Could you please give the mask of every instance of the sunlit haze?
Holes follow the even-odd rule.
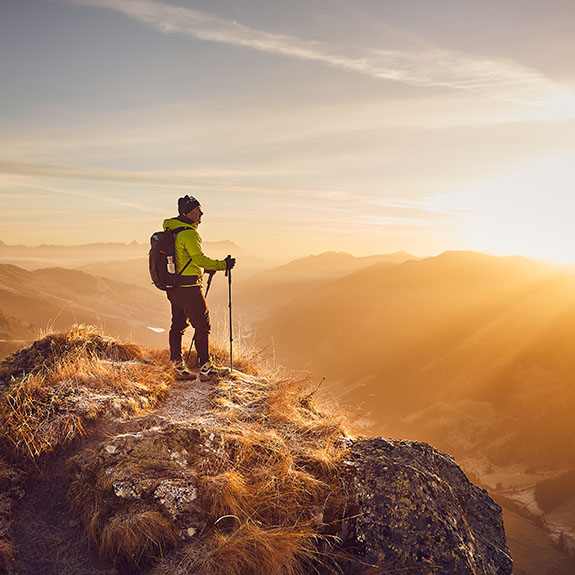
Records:
[[[575,51],[575,3],[564,0],[523,0],[464,2],[454,0],[395,2],[376,0],[333,1],[215,0],[5,0],[0,3],[0,206],[0,240],[10,244],[75,244],[97,242],[146,242],[165,217],[174,216],[178,196],[192,193],[201,201],[205,214],[201,234],[207,241],[230,240],[254,254],[285,257],[335,250],[361,255],[404,250],[422,256],[449,250],[475,250],[575,263],[575,209],[575,75],[570,57]]]

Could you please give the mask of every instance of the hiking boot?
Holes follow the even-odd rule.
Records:
[[[183,362],[174,362],[173,367],[175,379],[179,380],[196,379],[196,374],[192,373],[188,368]]]
[[[200,367],[199,372],[200,379],[205,381],[219,377],[222,377],[230,373],[230,369],[225,367],[217,366],[211,358]]]

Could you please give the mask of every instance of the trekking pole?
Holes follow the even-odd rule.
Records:
[[[208,275],[209,276],[206,288],[205,297],[207,297],[209,292],[212,281],[214,276],[216,272],[215,270],[206,270],[206,272]]]
[[[230,371],[233,371],[233,343],[232,320],[232,278],[231,269],[226,269],[225,274],[228,279],[229,318],[230,336]],[[231,258],[230,254],[227,258]]]

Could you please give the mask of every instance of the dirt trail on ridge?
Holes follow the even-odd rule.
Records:
[[[25,494],[15,510],[13,529],[14,539],[19,551],[15,569],[16,575],[118,575],[118,571],[108,562],[100,558],[90,544],[78,519],[70,508],[67,498],[69,482],[67,461],[83,449],[96,446],[107,437],[121,433],[136,431],[154,426],[164,418],[177,421],[194,419],[207,412],[210,406],[209,394],[213,384],[192,380],[174,382],[166,399],[140,417],[121,422],[101,421],[89,434],[63,453],[49,457],[36,472],[32,472],[25,489]]]
[[[22,575],[116,575],[116,570],[110,565],[106,565],[90,547],[86,536],[76,516],[72,513],[66,498],[68,486],[67,461],[71,454],[54,456],[43,469],[39,469],[36,475],[27,482],[25,495],[17,509],[14,520],[13,533],[18,549],[18,559],[15,572]]]

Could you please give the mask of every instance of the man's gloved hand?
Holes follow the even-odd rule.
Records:
[[[228,255],[225,259],[226,266],[226,270],[230,270],[231,269],[235,266],[237,260],[230,255]]]

